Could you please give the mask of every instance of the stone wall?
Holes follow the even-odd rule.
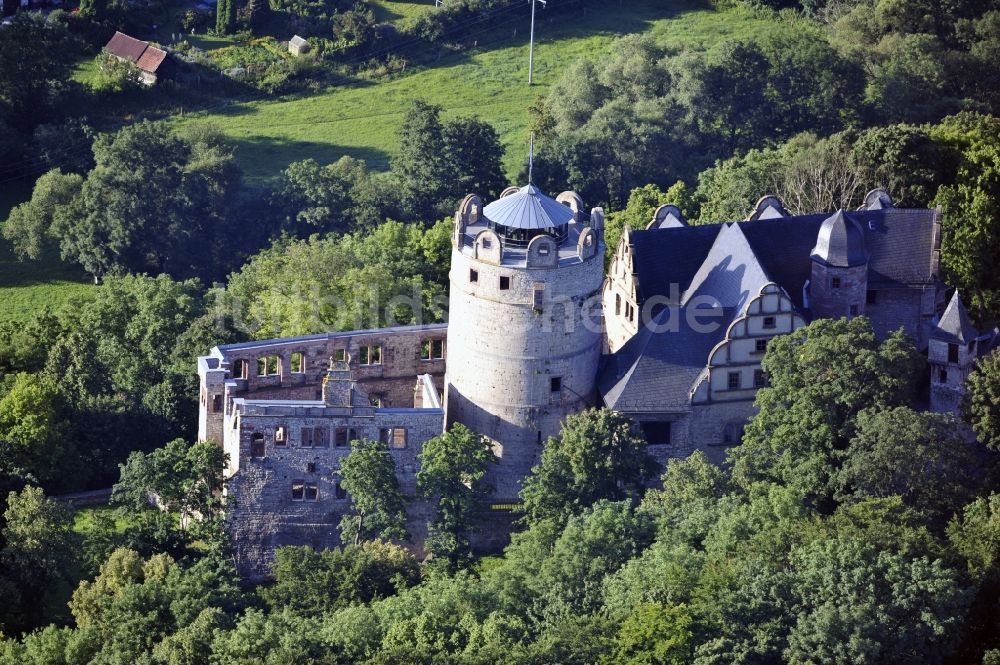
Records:
[[[321,400],[321,382],[333,355],[344,353],[360,387],[387,407],[413,407],[417,375],[430,374],[439,391],[443,392],[447,350],[444,345],[444,358],[423,360],[421,354],[423,342],[435,340],[444,342],[447,335],[447,324],[428,325],[326,334],[219,346],[209,355],[199,359],[201,398],[199,414],[199,440],[219,440],[225,412],[236,398],[279,400]],[[362,364],[362,347],[374,346],[381,349],[380,364]],[[258,376],[258,361],[262,358],[277,358],[277,374]],[[303,359],[300,367],[293,366],[293,354],[301,354]],[[237,373],[244,362],[246,369],[245,379]]]
[[[237,428],[227,440],[227,452],[240,462],[229,480],[227,495],[227,526],[237,543],[240,573],[252,579],[267,576],[275,548],[284,545],[308,545],[318,549],[333,547],[339,544],[337,525],[350,508],[350,497],[338,490],[340,461],[350,452],[350,447],[336,447],[333,435],[336,427],[354,427],[358,438],[378,439],[380,428],[405,427],[408,431],[404,448],[391,448],[403,493],[412,497],[416,494],[415,475],[423,443],[441,433],[444,415],[442,409],[371,409],[368,415],[345,415],[343,410],[311,408],[308,416],[296,415],[293,406],[257,408],[258,415],[252,415],[253,402],[237,404],[237,409],[246,409],[237,420]],[[425,506],[414,504],[411,511],[411,534],[419,547],[424,542],[427,511]],[[324,447],[302,447],[302,428],[326,427],[328,438]],[[293,497],[293,484],[316,486],[316,500]],[[264,457],[251,457],[251,439],[258,433],[264,435]],[[285,427],[287,441],[282,446],[274,439],[278,427]]]
[[[835,318],[859,316],[865,313],[868,272],[867,264],[853,267],[842,267],[828,266],[813,259],[809,291],[810,304],[814,318]]]
[[[452,252],[449,325],[448,334],[449,363],[445,399],[448,424],[460,422],[493,440],[500,462],[491,469],[487,479],[494,487],[497,500],[516,500],[522,480],[537,462],[542,442],[558,434],[564,417],[594,404],[597,368],[601,351],[600,290],[603,274],[602,245],[595,255],[583,261],[551,268],[526,268],[522,266],[495,265],[466,256],[456,247]],[[536,289],[542,291],[540,304],[535,299]],[[471,271],[476,271],[474,282],[470,279]],[[508,288],[501,288],[501,277]]]

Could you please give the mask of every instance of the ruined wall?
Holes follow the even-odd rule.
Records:
[[[369,409],[367,415],[345,415],[341,409],[301,408],[290,406],[257,408],[252,403],[236,405],[247,412],[239,414],[238,425],[227,443],[227,452],[240,461],[227,486],[226,525],[237,544],[239,573],[251,578],[262,578],[268,574],[275,548],[284,545],[307,545],[319,549],[340,545],[337,525],[350,508],[350,497],[338,488],[340,462],[350,451],[349,446],[336,447],[334,437],[335,427],[354,427],[358,438],[378,439],[380,428],[404,427],[408,430],[405,448],[389,448],[395,462],[402,492],[412,498],[416,493],[415,475],[423,443],[441,433],[444,415],[442,409]],[[410,510],[411,534],[418,545],[423,543],[428,508],[415,503]],[[326,427],[327,438],[324,446],[303,447],[302,428]],[[254,434],[264,434],[264,456],[251,456],[251,444]],[[274,439],[278,427],[285,427],[287,441],[282,445]],[[304,486],[301,498],[292,493],[299,483]],[[304,489],[307,484],[315,487],[315,499]]]
[[[329,358],[341,352],[345,355],[360,387],[373,398],[378,398],[385,407],[413,407],[416,376],[429,373],[439,391],[443,393],[447,351],[445,341],[447,333],[446,323],[375,330],[344,332],[219,346],[212,355],[199,358],[201,397],[199,415],[199,440],[219,440],[224,417],[235,398],[278,400],[321,400],[321,382],[329,364]],[[441,341],[444,358],[421,359],[423,343],[429,341]],[[379,364],[363,364],[361,349],[369,346],[379,347],[380,352]],[[276,374],[258,375],[259,359],[277,357]],[[293,354],[301,354],[302,360],[298,367],[293,365]],[[246,370],[244,379],[238,373],[243,362]]]

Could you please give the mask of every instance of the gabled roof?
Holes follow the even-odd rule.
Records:
[[[530,184],[485,206],[483,214],[489,221],[510,228],[535,230],[555,228],[566,225],[575,220],[575,214],[570,208],[545,195],[533,185]]]
[[[745,313],[749,302],[771,281],[738,224],[727,224],[721,228],[712,246],[683,295],[680,307],[668,307],[656,315],[651,325],[647,325],[615,353],[608,357],[599,377],[599,389],[608,408],[629,412],[674,411],[688,409],[691,391],[707,366],[711,350],[723,339],[730,324]],[[688,315],[694,310],[704,310],[696,319]],[[706,316],[711,309],[716,316]]]
[[[167,55],[166,51],[149,45],[135,64],[141,70],[151,73],[155,73],[166,57]]]
[[[745,221],[756,221],[762,219],[774,219],[784,217],[788,217],[789,213],[782,202],[777,196],[768,194],[760,198]]]
[[[722,227],[718,225],[694,226],[634,231],[630,232],[631,248],[639,298],[644,300],[657,295],[671,296],[671,285],[676,284],[678,294],[687,289]]]
[[[874,287],[931,283],[934,278],[934,210],[889,208],[843,213],[863,230],[869,257],[868,281]],[[639,299],[643,300],[657,295],[670,296],[670,284],[678,284],[681,292],[687,289],[723,225],[713,224],[663,229],[633,230],[630,234]],[[814,248],[822,223],[831,216],[827,213],[737,222],[766,273],[786,291],[800,311],[804,308],[802,289],[811,276],[810,252]]]
[[[300,47],[304,45],[309,45],[308,40],[298,35],[294,35],[290,40],[290,44],[297,47]]]
[[[958,291],[956,290],[941,318],[930,334],[933,338],[954,343],[966,344],[977,338],[979,333],[972,325]]]
[[[694,298],[700,296],[718,301],[722,307],[731,308],[738,312],[744,311],[751,298],[758,294],[761,288],[771,281],[739,225],[731,224],[723,226],[707,256],[692,280],[689,288],[684,295],[682,304],[687,305]]]
[[[146,42],[134,38],[117,31],[104,47],[107,52],[118,57],[129,61],[136,65],[140,70],[150,73],[155,73],[166,57],[166,51],[150,45]]]
[[[148,43],[116,31],[105,47],[108,52],[121,58],[123,58],[135,63],[146,49],[148,47]]]

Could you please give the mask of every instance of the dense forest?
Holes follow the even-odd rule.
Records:
[[[671,464],[660,480],[626,421],[595,410],[568,420],[524,488],[521,528],[502,557],[475,557],[468,546],[482,502],[483,442],[467,431],[451,431],[426,445],[419,486],[435,510],[430,561],[418,561],[401,546],[399,496],[378,443],[358,442],[347,484],[358,515],[376,516],[341,524],[347,547],[326,553],[288,547],[279,553],[273,584],[252,588],[240,582],[219,516],[222,458],[213,445],[193,444],[198,401],[194,357],[223,342],[446,319],[450,214],[468,191],[493,199],[508,183],[498,131],[487,122],[421,101],[409,106],[388,171],[348,156],[332,163],[294,162],[264,184],[246,179],[219,128],[141,120],[118,126],[82,111],[112,105],[131,74],[91,91],[74,81],[68,52],[91,49],[114,30],[148,22],[150,15],[124,2],[88,2],[77,12],[19,13],[0,31],[0,185],[28,177],[35,185],[3,222],[2,235],[20,258],[79,266],[96,282],[88,298],[0,325],[0,581],[7,602],[0,612],[0,663],[521,663],[1000,662],[1000,360],[995,355],[971,375],[963,422],[919,411],[913,388],[923,382],[924,360],[901,335],[878,343],[865,320],[821,321],[769,345],[764,364],[772,385],[758,393],[759,413],[723,469],[697,455]],[[606,53],[570,63],[554,86],[526,111],[536,138],[535,182],[550,192],[572,189],[608,211],[609,251],[625,227],[644,228],[658,204],[675,203],[693,225],[742,219],[758,196],[773,191],[796,213],[856,207],[866,191],[882,185],[901,207],[941,206],[943,280],[961,291],[978,326],[1000,323],[1000,20],[998,2],[873,0],[732,1],[729,5],[776,21],[793,14],[809,29],[727,39],[704,52],[662,47],[649,35],[624,36]],[[398,33],[376,24],[366,3],[280,1],[220,5],[220,34],[281,19],[316,39],[322,67],[260,73],[253,85],[270,92],[328,84],[348,68],[389,66],[398,49],[426,43],[454,45],[472,20],[488,26],[515,2],[462,0]],[[113,485],[112,509],[75,515],[51,495]],[[416,306],[382,309],[376,305],[416,294]],[[588,1],[551,3],[567,16]],[[153,490],[170,510],[147,509]],[[178,517],[194,510],[205,519],[191,523]]]

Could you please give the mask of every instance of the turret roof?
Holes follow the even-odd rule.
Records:
[[[965,344],[977,338],[979,333],[972,325],[958,291],[956,290],[941,318],[932,332],[932,336],[937,339]]]
[[[516,229],[549,229],[566,225],[575,219],[575,214],[571,209],[546,195],[533,185],[530,184],[487,205],[482,214],[493,223]]]

